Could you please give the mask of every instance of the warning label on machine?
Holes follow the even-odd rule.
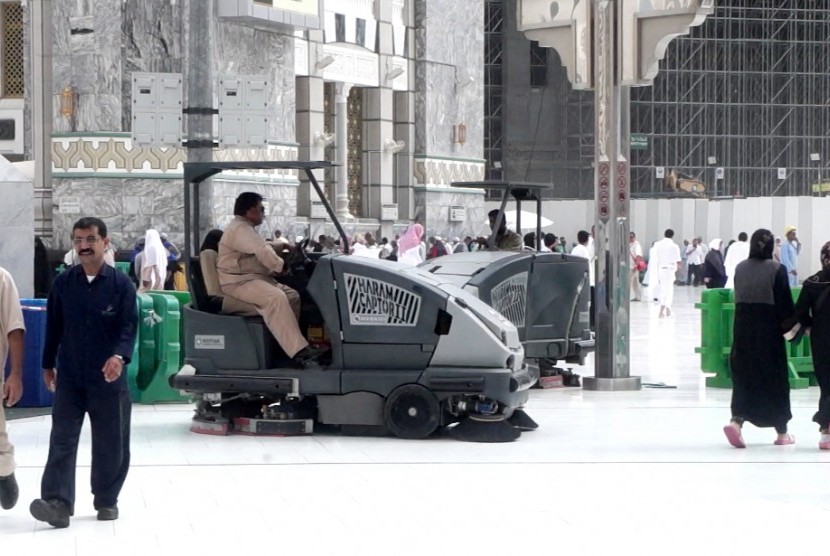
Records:
[[[417,323],[419,314],[421,301],[420,297],[402,288],[386,282],[358,275],[344,274],[348,296],[350,324],[359,326],[374,325],[415,327]]]

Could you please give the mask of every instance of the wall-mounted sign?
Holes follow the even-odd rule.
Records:
[[[647,150],[649,145],[648,136],[644,134],[631,134],[630,139],[630,150]]]
[[[398,219],[398,204],[382,204],[381,209],[381,220],[386,221],[393,221]]]
[[[60,199],[58,203],[59,207],[59,213],[66,214],[80,214],[81,211],[80,200],[78,197],[67,197]]]
[[[466,208],[463,206],[450,206],[449,211],[449,222],[462,222],[466,221]]]
[[[787,169],[785,168],[778,168],[777,171],[778,179],[781,180],[785,180],[787,177]]]

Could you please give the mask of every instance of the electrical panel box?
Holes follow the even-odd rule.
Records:
[[[266,76],[229,76],[219,79],[219,142],[222,147],[240,147],[263,148],[267,145],[268,133],[268,100],[267,96],[268,84]]]
[[[182,140],[182,105],[183,99],[182,74],[174,73],[143,73],[137,72],[132,74],[132,141],[135,146],[169,146],[180,147]]]

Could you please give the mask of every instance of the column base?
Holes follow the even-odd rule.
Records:
[[[611,378],[583,377],[582,382],[582,386],[584,390],[599,391],[635,391],[641,389],[641,377]]]

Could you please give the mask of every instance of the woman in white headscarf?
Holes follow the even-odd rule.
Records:
[[[723,243],[721,239],[715,239],[710,242],[709,249],[704,261],[703,270],[703,281],[707,288],[723,288],[727,281],[727,276],[724,264],[724,259],[721,251]]]
[[[168,252],[162,242],[158,231],[154,229],[149,229],[145,235],[145,245],[144,249],[135,259],[136,275],[139,280],[138,292],[142,292],[150,290],[163,290],[166,276],[167,276]]]

